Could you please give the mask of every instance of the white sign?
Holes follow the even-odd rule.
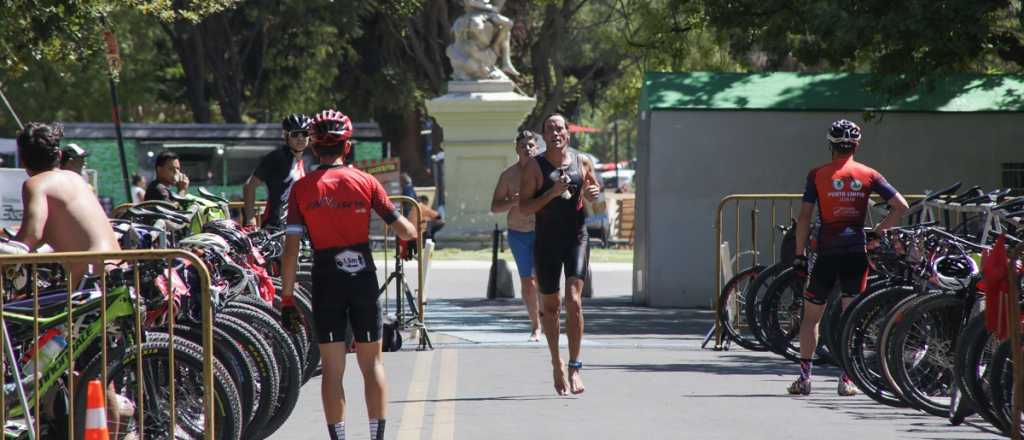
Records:
[[[0,169],[0,227],[19,227],[21,223],[23,206],[21,195],[23,182],[29,178],[24,169]]]

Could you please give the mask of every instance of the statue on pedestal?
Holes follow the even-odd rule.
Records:
[[[467,12],[457,19],[452,26],[454,42],[445,50],[452,64],[454,80],[462,81],[487,80],[505,80],[520,75],[511,64],[510,38],[513,21],[499,13],[506,0],[463,0]]]

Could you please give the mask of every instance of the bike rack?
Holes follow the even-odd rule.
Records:
[[[132,262],[183,259],[188,260],[196,268],[201,288],[201,306],[203,361],[202,379],[204,387],[203,407],[205,420],[204,439],[212,440],[215,434],[214,413],[213,322],[210,292],[210,275],[201,259],[187,251],[172,249],[159,250],[131,250],[112,252],[74,252],[13,255],[0,255],[0,310],[4,309],[5,302],[11,292],[6,291],[6,279],[19,273],[19,266],[30,266],[29,280],[33,282],[33,316],[27,317],[33,320],[33,341],[40,341],[38,268],[39,264],[86,264],[100,267],[99,287],[101,300],[100,312],[101,378],[107,385],[109,357],[106,337],[108,298],[107,286],[108,262],[128,263]],[[64,352],[68,359],[68,376],[73,377],[75,364],[74,353],[75,335],[74,308],[75,274],[69,274],[67,293],[68,314],[66,326],[68,344]],[[24,404],[29,399],[23,398],[22,410],[32,429],[29,438],[38,440],[40,433],[40,381],[45,379],[37,376],[34,381],[34,421],[31,408],[26,408]],[[170,383],[174,383],[175,364],[174,353],[175,302],[168,301],[168,317]],[[139,381],[136,391],[141,403],[137,406],[138,426],[145,426],[145,403],[141,401],[144,379],[142,372],[143,354],[140,350],[135,360]],[[138,344],[142,343],[142,300],[140,295],[134,294],[135,339]],[[69,437],[75,438],[75,385],[68,388],[68,417]],[[0,314],[0,328],[4,333],[0,341],[0,351],[9,352],[13,358],[7,326],[7,314]],[[173,385],[170,390],[170,419],[169,434],[173,439],[176,426],[176,403]],[[6,393],[0,391],[0,426],[8,429]],[[0,372],[9,367],[16,372],[20,365],[4,356],[0,356]],[[140,291],[140,274],[136,271],[133,284],[136,293]],[[35,371],[39,371],[39,356],[35,356]],[[19,382],[15,385],[24,394],[23,386]],[[173,268],[168,264],[168,281]]]
[[[731,194],[722,198],[717,208],[714,227],[716,240],[714,252],[715,264],[715,284],[714,301],[715,319],[714,328],[715,350],[723,350],[723,334],[719,320],[719,299],[724,282],[722,278],[723,270],[723,263],[720,257],[720,246],[723,242],[723,233],[725,229],[724,218],[725,210],[730,206],[734,206],[735,216],[732,226],[735,233],[735,241],[732,246],[736,255],[745,255],[749,252],[753,252],[755,256],[753,260],[756,264],[758,252],[757,234],[760,229],[758,224],[760,215],[758,208],[758,203],[764,203],[768,205],[769,209],[770,224],[774,227],[777,222],[777,205],[784,203],[788,205],[788,212],[789,218],[795,218],[794,211],[794,205],[798,206],[802,199],[802,194],[782,193],[752,194]],[[749,249],[741,247],[741,202],[753,202],[750,216],[751,226],[751,244]],[[771,253],[773,262],[777,259],[776,246],[776,234],[772,233],[770,239]],[[926,195],[903,195],[908,201],[926,198]],[[733,261],[733,271],[737,274],[740,270],[738,258]]]

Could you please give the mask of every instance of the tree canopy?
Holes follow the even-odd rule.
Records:
[[[90,0],[67,2],[52,0],[0,0],[3,10],[20,12],[0,17],[0,85],[25,120],[109,121],[110,110],[103,30],[117,34],[124,65],[120,80],[124,120],[142,122],[275,122],[287,114],[337,106],[359,120],[376,120],[417,179],[426,177],[419,133],[427,116],[424,101],[444,93],[451,69],[445,54],[453,21],[464,11],[459,0]],[[643,74],[649,71],[746,71],[775,70],[865,72],[876,74],[875,88],[897,95],[929,84],[929,78],[956,73],[1019,73],[1024,65],[1024,10],[1018,0],[936,0],[880,1],[798,0],[507,0],[502,13],[515,21],[512,37],[513,61],[522,75],[514,79],[521,91],[538,99],[522,126],[536,129],[542,116],[558,110],[576,121],[605,130],[605,134],[585,136],[580,146],[610,160],[610,125],[617,120],[621,137],[631,138]],[[12,136],[14,122],[5,111],[0,112],[0,131]]]

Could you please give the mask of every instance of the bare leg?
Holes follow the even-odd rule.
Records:
[[[584,319],[582,309],[582,292],[584,281],[575,277],[569,277],[566,283],[567,288],[566,297],[567,332],[570,358],[571,362],[580,360],[581,345],[584,331]],[[585,389],[581,377],[579,369],[570,368],[569,373],[570,389],[573,394],[582,394]]]
[[[386,419],[387,379],[381,356],[382,344],[380,340],[375,342],[365,343],[356,342],[356,350],[357,360],[364,379],[367,408],[369,419]]]
[[[528,341],[539,341],[542,333],[541,328],[539,314],[540,304],[536,277],[522,277],[521,282],[522,297],[527,309],[531,325],[531,334]]]
[[[551,294],[541,294],[544,313],[542,318],[543,328],[548,344],[551,357],[551,361],[553,369],[554,385],[557,393],[562,396],[568,395],[568,387],[565,374],[564,365],[561,359],[559,349],[560,315],[561,302],[559,292]]]
[[[341,342],[319,344],[322,362],[322,376],[321,393],[326,422],[329,426],[343,422],[346,404],[343,386],[343,379],[345,367],[345,357],[346,351],[345,344]]]
[[[800,329],[800,355],[801,359],[812,359],[816,349],[818,340],[818,325],[820,322],[826,305],[817,305],[805,300],[804,303],[803,317]]]

